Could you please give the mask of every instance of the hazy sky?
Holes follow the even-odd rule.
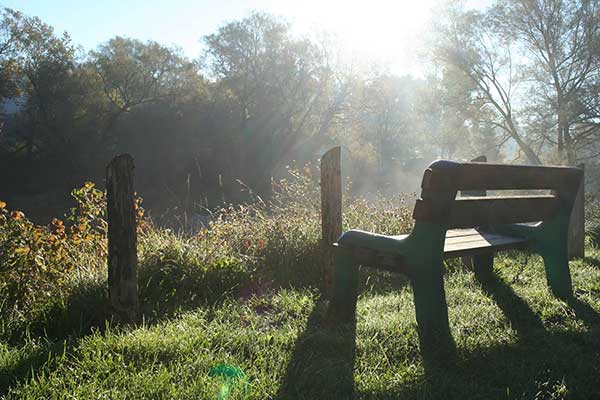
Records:
[[[253,10],[269,12],[289,20],[298,34],[311,34],[318,31],[327,30],[335,34],[354,54],[363,55],[388,63],[393,71],[400,73],[414,72],[418,67],[416,49],[431,18],[435,16],[437,0],[373,0],[363,1],[341,0],[134,0],[109,0],[97,1],[75,0],[0,0],[1,5],[21,11],[30,16],[37,16],[60,32],[67,31],[75,42],[88,50],[95,48],[98,44],[118,35],[146,40],[152,39],[164,44],[180,46],[191,59],[197,57],[202,49],[201,37],[214,32],[226,22],[242,18]],[[483,7],[490,0],[467,0],[468,6]]]

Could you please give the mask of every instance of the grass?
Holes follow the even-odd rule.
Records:
[[[149,225],[140,231],[138,247],[140,297],[144,322],[129,326],[113,323],[108,308],[101,194],[90,185],[80,192],[82,216],[97,212],[85,225],[99,227],[98,234],[82,244],[74,239],[85,230],[80,229],[54,246],[57,228],[34,227],[24,216],[3,210],[0,237],[0,398],[8,399],[418,399],[599,399],[600,381],[600,250],[591,234],[586,259],[570,262],[575,296],[568,303],[554,298],[547,288],[541,259],[516,252],[506,253],[495,259],[496,279],[481,282],[458,262],[449,262],[445,282],[450,322],[456,350],[454,357],[441,360],[420,351],[411,288],[404,277],[363,269],[355,324],[332,326],[326,320],[327,304],[319,289],[322,285],[318,190],[311,177],[293,172],[294,182],[281,181],[272,203],[223,209],[210,228],[188,237]],[[346,225],[383,233],[402,233],[411,230],[410,210],[404,199],[351,200],[343,206]],[[43,293],[34,298],[1,293],[31,293]],[[63,250],[60,264],[52,251],[55,247]],[[43,254],[47,270],[38,269],[39,256]],[[226,378],[226,371],[239,373],[237,378]],[[22,251],[13,258],[7,249]]]
[[[160,322],[133,327],[107,327],[82,336],[56,340],[40,337],[31,337],[17,344],[1,343],[0,348],[0,387],[7,399],[75,398],[139,399],[160,398],[189,399],[216,399],[226,379],[209,375],[211,368],[223,363],[240,367],[247,377],[235,381],[229,398],[265,399],[392,398],[490,398],[581,399],[594,398],[600,390],[600,271],[600,251],[588,249],[589,260],[570,263],[577,296],[569,304],[556,299],[547,290],[541,261],[533,256],[522,269],[523,256],[510,254],[496,262],[497,280],[483,284],[477,281],[471,272],[457,267],[449,268],[446,285],[452,331],[457,347],[456,358],[444,365],[424,364],[419,349],[410,287],[402,278],[379,277],[379,284],[371,285],[366,273],[355,326],[331,327],[324,323],[326,304],[315,289],[278,289],[256,296],[226,299],[222,302],[192,309]]]

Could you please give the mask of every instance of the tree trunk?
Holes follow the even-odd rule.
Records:
[[[513,116],[509,115],[505,118],[508,124],[510,134],[517,143],[519,147],[525,154],[530,163],[536,165],[543,165],[540,159],[530,146],[522,139],[512,121],[512,117]]]

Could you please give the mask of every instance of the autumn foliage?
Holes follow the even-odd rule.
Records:
[[[106,240],[107,223],[105,219],[106,202],[105,193],[97,189],[93,183],[87,181],[81,188],[75,189],[71,193],[77,204],[63,219],[55,218],[47,225],[37,225],[30,221],[22,211],[9,210],[7,203],[0,200],[0,293],[4,299],[0,307],[0,313],[13,312],[25,309],[31,304],[48,298],[64,289],[69,274],[74,271],[93,267],[88,261],[90,257],[100,260],[100,266],[106,258],[107,245]],[[137,197],[136,204],[140,230],[145,226],[143,208],[140,206],[142,199]],[[89,257],[82,257],[83,253]]]

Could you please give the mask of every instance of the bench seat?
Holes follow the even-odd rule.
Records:
[[[447,259],[465,256],[469,256],[512,249],[521,249],[526,247],[530,241],[526,238],[504,235],[475,228],[469,229],[460,229],[448,230],[446,235],[444,249],[444,257]]]
[[[401,249],[401,243],[410,235],[402,235],[388,236],[357,230],[352,230],[345,233],[340,239],[340,243],[333,244],[338,248],[342,246],[349,249],[359,264],[370,267],[374,267],[396,272],[408,273]],[[505,235],[484,230],[480,228],[472,228],[468,229],[453,229],[447,231],[444,246],[444,258],[446,259],[492,253],[505,250],[526,248],[531,241],[522,237]],[[399,248],[399,251],[389,251],[395,247]]]

